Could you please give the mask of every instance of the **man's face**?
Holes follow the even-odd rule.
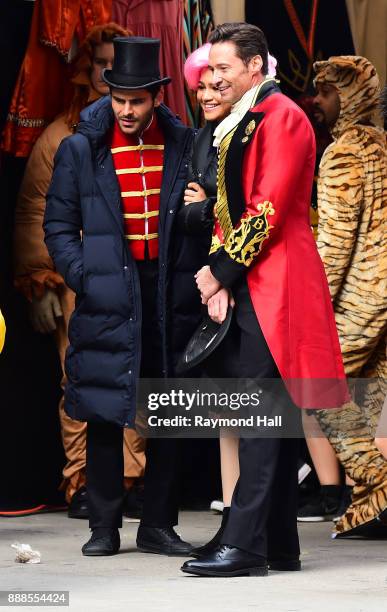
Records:
[[[340,114],[340,99],[338,94],[336,88],[326,83],[317,83],[316,86],[317,94],[314,99],[314,113],[317,123],[326,123],[327,127],[330,128],[334,126]]]
[[[258,55],[252,58],[247,65],[238,57],[236,47],[233,42],[226,42],[216,43],[212,45],[209,58],[209,66],[213,73],[213,83],[220,93],[223,101],[234,105],[245,93],[255,85],[263,81],[264,77],[261,72],[262,66],[262,58]]]
[[[140,135],[151,122],[155,106],[159,106],[161,99],[160,93],[153,99],[152,94],[148,91],[144,89],[132,90],[128,90],[112,89],[111,95],[112,99],[112,106],[114,114],[121,130],[124,134],[133,135]]]
[[[93,88],[101,95],[109,95],[109,87],[102,79],[102,71],[104,68],[111,70],[112,68],[114,56],[114,48],[113,43],[101,43],[94,48],[93,58],[90,77]]]

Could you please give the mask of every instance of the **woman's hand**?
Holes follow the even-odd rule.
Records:
[[[208,300],[216,293],[221,289],[221,285],[219,282],[212,274],[209,265],[202,267],[195,275],[196,283],[201,295],[202,300],[202,304],[207,304]]]
[[[184,194],[184,200],[185,206],[193,202],[201,202],[207,198],[206,193],[202,186],[195,182],[189,182]]]
[[[226,318],[228,307],[229,305],[233,307],[235,303],[230,293],[226,288],[222,288],[214,295],[209,299],[207,304],[208,308],[208,313],[211,319],[215,322],[221,324]]]

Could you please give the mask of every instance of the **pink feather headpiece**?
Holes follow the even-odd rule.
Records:
[[[184,76],[190,89],[197,90],[202,72],[208,67],[209,58],[209,54],[211,47],[211,43],[206,43],[189,55],[184,66]]]
[[[274,78],[276,75],[276,70],[277,62],[276,58],[269,53],[268,56],[268,72],[267,76]]]

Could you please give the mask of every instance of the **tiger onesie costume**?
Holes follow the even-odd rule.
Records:
[[[350,378],[369,379],[369,384],[362,383],[362,397],[358,404],[352,403],[342,411],[317,411],[316,416],[346,472],[355,482],[351,505],[336,524],[334,536],[366,533],[365,527],[387,521],[387,462],[373,443],[386,391],[387,368],[386,353],[387,306],[387,208],[386,145],[385,131],[374,124],[380,94],[379,81],[374,67],[366,58],[355,56],[338,56],[313,64],[316,72],[315,84],[324,83],[335,87],[340,101],[340,114],[331,131],[334,140],[325,151],[320,164],[318,184],[318,208],[319,216],[317,245],[328,279],[346,374]]]

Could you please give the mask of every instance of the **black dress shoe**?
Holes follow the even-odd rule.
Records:
[[[225,529],[230,511],[230,507],[225,507],[223,510],[223,514],[221,524],[219,529],[212,539],[206,544],[200,547],[194,548],[193,549],[190,554],[194,557],[199,558],[207,556],[213,553],[220,545],[221,538]]]
[[[118,529],[97,528],[93,530],[92,535],[88,542],[82,547],[82,553],[86,556],[108,556],[117,554],[120,548],[120,537]]]
[[[279,555],[279,556],[273,558],[269,558],[268,563],[270,570],[277,571],[301,571],[301,562],[298,556]]]
[[[140,525],[137,534],[137,539],[136,541],[138,549],[143,552],[147,552],[172,556],[186,556],[191,554],[192,549],[192,545],[182,540],[174,530],[172,527],[157,528],[144,526]]]
[[[68,518],[84,519],[88,519],[89,515],[87,497],[87,491],[85,486],[83,486],[73,494],[68,507]]]
[[[183,572],[201,576],[227,577],[244,576],[268,576],[268,567],[265,558],[245,552],[238,548],[226,545],[222,545],[212,554],[197,560],[191,560],[184,563],[181,569]]]

